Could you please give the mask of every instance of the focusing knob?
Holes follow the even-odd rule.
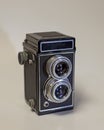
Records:
[[[18,54],[18,58],[19,64],[23,65],[28,59],[28,54],[25,52],[19,52]]]

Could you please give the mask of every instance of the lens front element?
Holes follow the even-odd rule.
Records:
[[[57,87],[55,91],[55,95],[57,99],[61,99],[65,96],[66,96],[68,92],[68,88],[64,85],[61,85]]]
[[[67,74],[67,72],[69,68],[68,64],[65,62],[60,62],[56,65],[55,69],[55,73],[59,76],[63,76],[66,72]]]

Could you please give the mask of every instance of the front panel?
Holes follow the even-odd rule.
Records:
[[[39,73],[38,71],[39,75],[39,82],[38,80],[39,86],[39,112],[45,112],[49,111],[62,110],[66,108],[72,108],[73,106],[73,99],[74,83],[74,54],[75,56],[74,52],[70,52],[66,51],[66,52],[48,53],[40,54],[38,55],[38,59]],[[70,74],[67,78],[68,80],[71,85],[71,90],[72,90],[69,98],[65,101],[60,103],[56,103],[48,100],[44,95],[45,87],[45,85],[47,81],[48,80],[52,77],[48,75],[46,69],[47,69],[46,67],[47,61],[52,57],[56,55],[58,55],[66,57],[71,61],[72,65],[72,69]],[[48,102],[48,106],[46,108],[45,103]]]

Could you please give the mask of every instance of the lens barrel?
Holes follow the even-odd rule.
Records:
[[[55,79],[63,79],[67,78],[70,74],[72,69],[72,64],[70,60],[66,57],[60,55],[56,55],[52,57],[47,61],[46,68],[46,70],[49,75]]]
[[[68,79],[64,79],[58,80],[51,78],[50,78],[45,85],[44,94],[44,95],[46,98],[48,100],[52,102],[59,103],[61,103],[67,100],[70,96],[71,92],[72,92],[70,83],[69,83]]]

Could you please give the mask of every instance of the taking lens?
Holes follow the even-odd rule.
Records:
[[[71,89],[71,85],[68,80],[69,79],[60,80],[56,80],[52,78],[50,78],[45,85],[44,94],[44,95],[46,98],[48,100],[52,102],[59,103],[61,103],[67,100],[70,96],[72,90]]]
[[[55,91],[55,96],[59,99],[61,99],[68,94],[68,87],[65,86],[65,85],[61,85],[57,87]]]

